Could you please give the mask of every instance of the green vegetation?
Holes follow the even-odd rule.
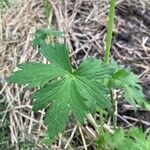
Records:
[[[46,57],[50,64],[44,64],[37,62],[22,64],[18,65],[19,70],[15,72],[10,76],[8,80],[9,82],[18,83],[19,85],[27,83],[30,88],[37,87],[41,87],[38,91],[32,95],[33,101],[33,110],[37,111],[46,107],[51,104],[45,118],[45,122],[48,126],[49,130],[49,136],[52,140],[59,132],[65,131],[64,130],[68,121],[68,116],[70,111],[71,111],[79,123],[83,123],[86,116],[92,109],[96,110],[97,105],[98,106],[103,109],[111,109],[111,103],[109,98],[107,95],[107,87],[101,83],[102,80],[110,77],[114,71],[112,67],[106,64],[103,64],[100,60],[93,58],[89,58],[83,61],[77,70],[72,69],[69,59],[69,51],[67,47],[63,44],[58,43],[48,44],[43,40],[43,36],[39,41],[39,36],[37,36],[38,40],[39,51]],[[35,45],[35,40],[33,44]]]
[[[49,64],[43,64],[39,62],[30,62],[18,65],[18,70],[11,75],[8,79],[8,82],[13,83],[17,83],[20,85],[27,84],[29,88],[38,88],[37,92],[32,95],[33,103],[33,110],[36,111],[46,108],[45,123],[48,127],[49,133],[48,131],[49,140],[53,142],[58,133],[62,133],[65,129],[68,122],[68,118],[71,111],[78,124],[79,123],[84,123],[87,114],[95,112],[99,109],[104,110],[108,110],[108,113],[113,116],[114,134],[105,133],[101,126],[99,141],[98,142],[99,148],[102,149],[106,147],[113,149],[119,149],[124,145],[129,147],[135,143],[135,147],[137,147],[139,143],[137,142],[147,142],[145,134],[138,129],[129,130],[127,134],[121,129],[117,129],[116,104],[117,100],[113,98],[113,93],[112,93],[114,89],[119,89],[123,90],[124,96],[127,101],[133,105],[136,110],[136,105],[144,106],[148,107],[149,105],[145,100],[144,95],[141,86],[137,83],[139,83],[138,77],[128,70],[118,66],[116,62],[110,63],[109,62],[110,49],[112,37],[112,31],[114,19],[115,5],[115,0],[112,0],[110,10],[110,18],[108,26],[106,48],[106,53],[104,58],[104,62],[100,60],[91,57],[84,60],[77,69],[72,68],[69,58],[69,50],[65,44],[59,43],[57,42],[55,37],[62,36],[62,32],[54,31],[50,29],[40,29],[35,32],[35,38],[33,42],[33,46],[39,48],[39,52],[48,60]],[[142,147],[142,145],[140,150],[145,150],[149,145],[147,144]],[[52,39],[53,37],[53,41],[46,40],[49,35]],[[140,134],[136,134],[137,132],[142,135],[140,139],[138,138]],[[105,122],[105,118],[103,118],[103,123]],[[118,138],[123,139],[121,142]]]
[[[8,1],[10,0],[0,0],[0,13],[4,8],[8,7],[10,2]]]
[[[104,62],[107,63],[109,62],[110,52],[112,37],[113,27],[114,23],[115,13],[115,6],[116,0],[110,0],[111,6],[110,4],[109,18],[107,30],[107,36],[106,43],[106,47],[104,59]]]
[[[107,133],[105,132],[101,133],[101,135],[98,141],[98,150],[103,150],[101,149],[107,150],[111,149],[112,150],[144,150],[149,150],[150,148],[150,137],[145,134],[141,129],[135,128],[131,128],[126,132],[121,128],[119,128],[115,130],[114,134]]]

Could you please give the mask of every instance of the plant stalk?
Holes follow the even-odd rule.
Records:
[[[110,4],[109,15],[109,19],[107,29],[106,42],[106,46],[104,58],[104,63],[108,63],[109,62],[110,52],[111,45],[112,39],[112,35],[114,22],[115,14],[115,8],[116,0],[110,0]]]
[[[107,27],[106,43],[105,55],[104,56],[104,63],[109,63],[110,56],[110,52],[112,40],[112,36],[114,23],[115,15],[115,10],[116,0],[110,0],[110,4],[109,15],[109,19]],[[117,111],[117,107],[116,105],[117,101],[114,99],[113,94],[113,84],[112,87],[110,89],[111,99],[113,106],[113,112],[112,116],[113,118],[113,122],[114,130],[117,126],[117,114],[115,113],[117,113],[116,109]]]
[[[113,91],[111,87],[110,89],[111,99],[113,107],[112,117],[113,119],[113,126],[115,130],[117,127],[117,102],[113,95]]]

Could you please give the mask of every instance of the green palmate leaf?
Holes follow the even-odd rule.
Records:
[[[101,88],[100,88],[89,80],[85,78],[77,76],[73,76],[67,75],[67,76],[60,80],[56,82],[54,82],[42,88],[34,94],[33,94],[32,98],[35,99],[33,103],[33,110],[37,110],[41,109],[45,107],[51,103],[51,105],[49,109],[49,113],[46,114],[46,117],[45,122],[47,123],[49,130],[49,136],[51,139],[55,137],[58,133],[64,130],[67,122],[68,118],[69,111],[71,111],[79,122],[83,123],[84,120],[86,115],[93,106],[90,106],[86,105],[87,101],[90,101],[96,104],[103,109],[106,108],[110,109],[111,108],[111,104],[108,97],[107,96],[104,92],[101,92]],[[82,90],[84,92],[81,92],[81,88]],[[96,110],[96,106],[95,104],[95,108]]]
[[[70,71],[68,72],[72,72],[71,63],[70,65],[69,56],[69,51],[67,47],[63,44],[56,43],[52,44],[49,44],[49,45],[43,42],[42,44],[41,42],[41,46],[40,51],[47,59],[48,60],[52,63],[57,65],[61,67],[65,70]]]
[[[105,89],[103,89],[103,85],[101,88],[100,84],[90,80],[84,77],[77,76],[77,80],[76,82],[77,88],[82,97],[83,97],[89,101],[86,102],[92,104],[90,105],[91,109],[93,104],[93,106],[99,105],[98,106],[104,109],[105,108],[110,108],[111,106],[111,104],[108,96],[106,96],[105,91]],[[95,109],[96,111],[96,108]]]
[[[58,133],[64,130],[64,128],[66,125],[68,118],[68,111],[72,111],[74,115],[77,120],[82,123],[84,120],[86,115],[89,111],[90,107],[89,109],[87,105],[86,104],[87,101],[93,101],[93,103],[97,103],[99,107],[104,108],[110,108],[111,106],[111,102],[110,104],[108,97],[104,94],[106,93],[100,93],[100,96],[96,93],[101,91],[101,89],[97,89],[99,88],[93,84],[87,79],[85,84],[85,79],[78,77],[73,76],[73,77],[68,76],[58,81],[45,86],[35,93],[32,97],[32,98],[36,100],[33,102],[33,109],[36,110],[46,107],[51,101],[52,107],[49,108],[49,113],[47,113],[46,118],[46,123],[48,124],[49,130],[49,134],[50,138],[54,138],[57,134]],[[85,95],[80,92],[81,87],[84,93],[85,91]],[[65,124],[62,124],[63,122],[64,123],[65,120]],[[64,120],[62,121],[61,121],[62,118]],[[61,124],[59,127],[60,122],[60,120]]]
[[[48,111],[46,115],[45,122],[48,126],[49,136],[50,139],[54,139],[54,138],[59,132],[63,132],[65,128],[68,121],[69,109],[70,108],[66,105],[68,105],[66,101],[60,101],[58,100],[54,102],[53,101],[52,106]]]
[[[50,83],[46,85],[35,93],[35,94],[32,95],[32,99],[36,99],[37,100],[33,101],[33,110],[36,111],[44,108],[49,104],[50,104],[51,99],[52,101],[51,97],[58,93],[59,91],[62,92],[64,92],[61,89],[63,86],[65,82],[65,80],[57,80],[57,81]]]
[[[11,75],[8,79],[9,82],[14,83],[18,83],[19,85],[24,84],[28,84],[29,87],[41,87],[48,82],[52,80],[61,76],[64,76],[66,74],[64,70],[57,66],[52,64],[51,65],[47,64],[45,64],[34,62],[30,62],[32,63],[26,63],[18,65],[18,70]]]
[[[45,121],[48,126],[49,132],[49,136],[50,138],[54,138],[57,134],[65,129],[68,119],[69,111],[72,111],[74,115],[78,121],[83,122],[88,111],[88,109],[85,103],[86,100],[80,96],[77,90],[76,91],[75,79],[69,78],[71,77],[67,77],[63,79],[61,79],[61,80],[46,86],[47,87],[44,87],[33,95],[33,99],[34,97],[36,99],[33,106],[35,106],[32,108],[36,110],[42,108],[45,102],[49,101],[50,102],[51,100],[51,105],[47,114],[46,115]],[[43,93],[44,90],[44,95]]]
[[[143,93],[142,90],[141,86],[139,84],[138,85],[139,81],[138,77],[127,69],[123,69],[118,67],[115,68],[117,68],[115,73],[112,76],[109,81],[110,86],[115,86],[115,88],[120,88],[124,91],[124,95],[125,99],[129,102],[130,102],[135,108],[137,103],[138,104],[142,106],[145,101],[145,98]]]
[[[107,64],[103,64],[99,59],[91,58],[89,58],[84,61],[83,62],[75,73],[76,74],[80,76],[83,76],[90,79],[103,79],[109,77],[110,77],[111,74],[114,73],[114,68],[113,68]]]
[[[63,44],[55,43],[53,45],[49,45],[45,42],[43,40],[40,44],[40,51],[48,60],[51,64],[32,63],[22,64],[18,66],[19,70],[15,72],[9,77],[9,81],[15,83],[23,84],[27,84],[31,87],[42,87],[32,95],[33,103],[33,110],[36,111],[44,108],[48,108],[48,112],[46,114],[45,122],[48,126],[49,136],[51,140],[60,132],[64,130],[68,121],[68,117],[71,111],[75,117],[80,123],[84,122],[85,117],[87,113],[91,110],[96,110],[97,106],[103,109],[111,109],[111,104],[108,96],[107,95],[106,90],[103,85],[100,79],[103,79],[104,77],[108,77],[113,73],[113,69],[107,66],[102,64],[98,59],[90,58],[81,64],[81,66],[76,71],[72,72],[72,68],[69,59],[69,51],[67,47]]]

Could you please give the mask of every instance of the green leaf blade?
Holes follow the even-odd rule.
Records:
[[[34,99],[33,105],[34,107],[33,108],[34,110],[38,110],[44,108],[50,104],[50,107],[48,112],[46,115],[45,121],[48,126],[49,130],[49,134],[50,138],[54,138],[58,133],[63,131],[65,129],[66,123],[68,116],[69,112],[71,111],[75,117],[79,122],[83,123],[87,113],[88,113],[88,109],[85,103],[86,100],[80,96],[76,89],[76,86],[74,81],[75,79],[74,77],[66,76],[66,77],[56,82],[49,84],[46,86],[42,88],[34,94],[33,94],[32,98]],[[62,127],[58,124],[60,124],[60,120],[61,122]],[[63,118],[63,122],[62,120]]]
[[[49,44],[49,45],[44,42],[41,45],[40,52],[52,63],[57,65],[65,70],[70,72],[70,73],[72,72],[72,68],[69,60],[69,51],[67,47],[63,44],[56,43],[52,44]]]
[[[46,115],[45,122],[47,126],[48,124],[49,137],[50,139],[54,139],[58,133],[63,132],[65,130],[67,122],[68,122],[69,108],[67,105],[69,104],[65,103],[63,102],[65,101],[61,102],[55,101],[49,109]]]
[[[28,86],[32,88],[33,87],[41,87],[45,84],[51,80],[52,80],[61,76],[63,76],[67,73],[65,71],[58,67],[54,65],[51,65],[39,63],[32,62],[34,63],[26,63],[18,65],[18,67],[19,69],[10,76],[7,80],[11,83],[18,83],[19,85],[28,84]]]
[[[119,68],[117,65],[117,70],[112,76],[110,81],[108,82],[112,84],[111,86],[114,86],[116,88],[121,88],[123,90],[125,99],[135,107],[133,108],[136,108],[136,104],[140,105],[141,107],[145,101],[145,97],[142,91],[142,87],[139,85],[139,81],[138,77],[127,69]]]
[[[75,81],[77,79],[72,80],[70,87],[70,93],[71,91],[70,99],[71,97],[70,105],[71,109],[73,113],[73,114],[77,120],[81,123],[83,123],[86,116],[89,111],[89,110],[86,104],[86,99],[83,99],[85,98],[81,96],[77,89],[77,86]]]
[[[102,90],[98,84],[83,77],[78,77],[78,79],[76,83],[77,85],[78,90],[82,97],[88,100],[88,101],[92,101],[90,102],[94,104],[95,102],[100,108],[105,109],[105,108],[110,109],[112,106],[109,98],[104,91],[105,90]]]
[[[56,97],[59,97],[63,91],[64,89],[63,90],[63,86],[65,83],[65,79],[60,79],[62,80],[59,80],[55,82],[53,82],[47,85],[40,89],[32,95],[33,103],[33,111],[37,111],[46,107],[50,104],[50,102],[59,99]]]
[[[92,58],[88,58],[84,61],[83,61],[75,73],[75,74],[79,76],[83,76],[89,79],[93,79],[95,80],[102,79],[110,77],[114,71],[114,69],[110,66],[108,64],[104,64],[98,59]]]

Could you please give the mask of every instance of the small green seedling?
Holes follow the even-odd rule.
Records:
[[[119,128],[115,130],[114,134],[111,134],[106,132],[102,132],[100,137],[98,141],[98,150],[149,150],[150,148],[150,138],[147,134],[142,131],[142,129],[136,128],[131,128],[126,132],[121,128]]]

